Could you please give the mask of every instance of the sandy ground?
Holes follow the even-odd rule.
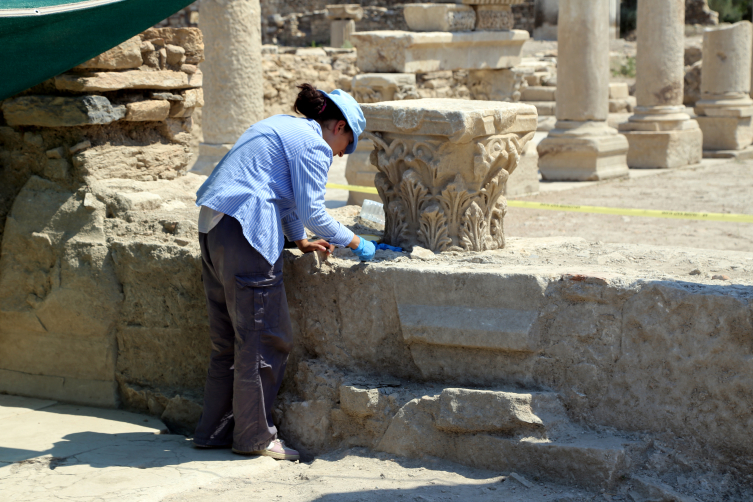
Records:
[[[591,493],[559,485],[469,468],[436,459],[409,460],[359,449],[338,452],[299,463],[276,461],[268,457],[243,457],[226,450],[196,450],[184,436],[168,434],[163,423],[153,417],[117,410],[100,409],[0,394],[0,499],[4,502],[32,502],[59,500],[88,502],[121,501],[137,502],[180,501],[372,501],[401,500],[430,501],[450,500],[497,501],[558,501],[605,500],[600,492]]]
[[[520,199],[548,203],[678,211],[753,214],[753,161],[719,160],[705,160],[697,166],[671,170],[631,170],[631,178],[601,182],[571,183],[541,182],[541,194]],[[581,237],[590,242],[623,243],[753,252],[753,223],[743,223],[699,221],[591,214],[517,208],[510,207],[505,220],[505,234],[511,237]],[[345,157],[334,163],[330,171],[330,181],[344,184]],[[348,193],[341,190],[328,192],[328,207],[335,208],[344,205]]]

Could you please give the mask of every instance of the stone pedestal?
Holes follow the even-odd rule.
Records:
[[[520,30],[504,31],[444,32],[428,32],[422,33],[399,31],[381,31],[361,32],[353,34],[353,44],[357,49],[357,66],[364,73],[424,73],[447,70],[497,69],[514,67],[520,63],[523,44],[530,38],[528,32]]]
[[[327,5],[326,12],[326,16],[331,21],[330,34],[330,46],[336,48],[341,48],[347,44],[352,44],[352,35],[356,30],[355,22],[360,21],[363,17],[363,10],[361,6],[357,4],[342,4],[340,5]]]
[[[625,176],[629,175],[626,157],[628,149],[628,140],[607,124],[609,105],[609,31],[608,20],[609,0],[562,0],[559,5],[559,57],[556,100],[556,111],[557,123],[538,147],[540,157],[539,168],[544,179],[549,180],[590,181]]]
[[[683,0],[638,0],[638,34],[637,73],[639,77],[636,84],[637,106],[635,113],[628,122],[620,126],[620,131],[624,133],[630,145],[627,160],[631,168],[673,168],[697,163],[701,161],[703,136],[697,122],[687,115],[683,104],[684,90],[684,22],[685,4]]]
[[[537,126],[535,107],[521,104],[443,99],[418,100],[362,105],[367,124],[366,136],[374,142],[377,151],[371,158],[377,162],[376,186],[385,205],[385,242],[408,248],[418,245],[437,252],[452,250],[480,251],[505,247],[503,220],[507,204],[503,194],[509,175],[517,166],[526,143],[532,138]]]
[[[202,126],[204,141],[199,148],[199,158],[191,171],[203,174],[209,174],[225,154],[250,125],[264,118],[263,77],[261,58],[261,32],[259,0],[237,1],[205,0],[202,4],[200,23],[204,34],[206,61],[201,65],[204,72],[204,97],[205,105],[202,117]]]
[[[356,30],[355,20],[334,20],[331,24],[330,46],[336,48],[343,48],[346,43],[352,43],[352,35]]]
[[[352,90],[354,98],[360,103],[373,103],[387,101],[397,101],[407,99],[419,99],[420,97],[417,91],[416,84],[416,75],[411,73],[374,73],[372,74],[361,74],[354,77],[352,83]]]
[[[753,30],[750,22],[745,21],[729,26],[707,30],[704,34],[703,53],[710,56],[704,57],[701,87],[701,98],[696,104],[697,120],[703,132],[703,142],[704,156],[720,156],[719,150],[727,153],[721,156],[737,156],[744,150],[747,157],[753,138],[753,101],[750,97],[751,79],[751,48],[753,37]]]

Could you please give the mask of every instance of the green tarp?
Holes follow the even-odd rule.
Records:
[[[83,63],[145,30],[190,4],[193,0],[0,0],[0,45],[3,49],[3,56],[0,60],[0,100],[7,98]]]

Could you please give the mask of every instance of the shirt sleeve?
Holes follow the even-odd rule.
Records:
[[[303,224],[294,211],[281,219],[282,230],[287,239],[294,242],[300,240],[305,239],[307,235]]]
[[[325,194],[328,171],[332,161],[332,154],[328,145],[320,141],[316,141],[308,144],[290,160],[291,177],[296,205],[296,211],[303,225],[332,244],[346,247],[353,239],[354,233],[329,215],[325,208]]]

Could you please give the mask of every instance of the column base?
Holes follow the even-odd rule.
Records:
[[[213,144],[201,143],[199,146],[199,157],[195,164],[190,171],[190,172],[209,176],[217,165],[227,153],[231,150],[234,145],[232,144]]]
[[[627,163],[630,168],[675,168],[699,163],[702,159],[703,141],[703,134],[697,122],[689,119],[675,121],[671,120],[658,121],[642,120],[640,116],[633,116],[629,122],[620,125],[620,131],[628,140],[630,147],[627,157]]]
[[[539,169],[544,180],[555,181],[595,181],[629,176],[629,171],[627,163],[628,140],[604,122],[580,122],[558,121],[556,126],[538,146],[539,159]]]
[[[747,147],[753,143],[753,117],[715,116],[711,117],[707,116],[698,116],[696,119],[703,133],[703,150],[741,150]]]

